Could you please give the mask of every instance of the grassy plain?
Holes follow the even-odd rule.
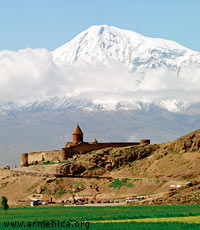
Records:
[[[0,211],[0,229],[30,229],[72,229],[116,229],[114,230],[121,229],[155,229],[153,230],[162,229],[166,230],[175,229],[200,229],[200,205],[189,206],[184,205],[180,206],[146,206],[102,207],[58,207],[39,207],[29,208],[31,207],[23,208],[9,208],[7,216],[2,208]],[[36,226],[31,225],[35,222],[51,222],[53,221],[57,223],[63,221],[72,223],[75,226],[57,227],[53,227],[53,228],[35,225]],[[24,224],[21,227],[17,226],[13,227],[9,226],[5,227],[4,223],[9,221],[13,222],[17,221]],[[83,223],[82,226],[77,224],[77,228],[75,225],[76,222]]]

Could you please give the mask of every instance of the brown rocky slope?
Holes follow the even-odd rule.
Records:
[[[83,155],[75,155],[66,162],[62,162],[55,164],[50,164],[54,162],[47,162],[46,165],[37,165],[15,170],[0,169],[0,195],[6,195],[11,203],[18,203],[21,201],[28,201],[31,196],[38,196],[45,200],[49,200],[51,196],[55,200],[59,201],[61,200],[70,199],[72,195],[89,197],[91,199],[121,199],[128,196],[139,195],[143,195],[151,197],[160,197],[154,202],[183,203],[200,203],[199,197],[200,187],[200,130],[197,130],[187,135],[182,137],[175,141],[166,143],[125,147],[123,148],[108,148],[90,152]],[[179,185],[179,189],[171,189],[172,184],[174,186]],[[61,177],[56,177],[58,173]]]

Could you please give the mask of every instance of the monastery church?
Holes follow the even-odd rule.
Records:
[[[73,142],[67,142],[64,148],[58,149],[60,150],[44,151],[38,152],[22,153],[21,156],[21,167],[32,165],[48,161],[61,161],[61,162],[65,161],[69,158],[76,154],[82,154],[95,150],[102,149],[108,147],[123,147],[135,145],[146,144],[150,144],[150,140],[148,139],[142,140],[139,142],[98,142],[95,137],[94,142],[84,142],[83,137],[83,133],[81,129],[77,123],[77,125],[72,135]]]

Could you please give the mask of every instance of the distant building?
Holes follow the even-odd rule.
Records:
[[[59,149],[61,150],[44,151],[38,152],[22,153],[21,156],[21,167],[48,161],[65,161],[69,158],[73,156],[75,154],[83,154],[91,151],[100,149],[108,147],[123,147],[135,145],[146,144],[150,144],[150,140],[148,139],[142,140],[139,142],[107,142],[109,143],[103,142],[98,142],[95,137],[94,142],[84,142],[83,139],[83,133],[81,129],[77,123],[77,125],[72,135],[72,142],[67,142],[64,148]]]

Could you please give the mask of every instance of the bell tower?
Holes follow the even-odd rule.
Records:
[[[73,144],[76,144],[84,142],[83,141],[83,133],[78,124],[77,125],[72,135],[73,137]]]

